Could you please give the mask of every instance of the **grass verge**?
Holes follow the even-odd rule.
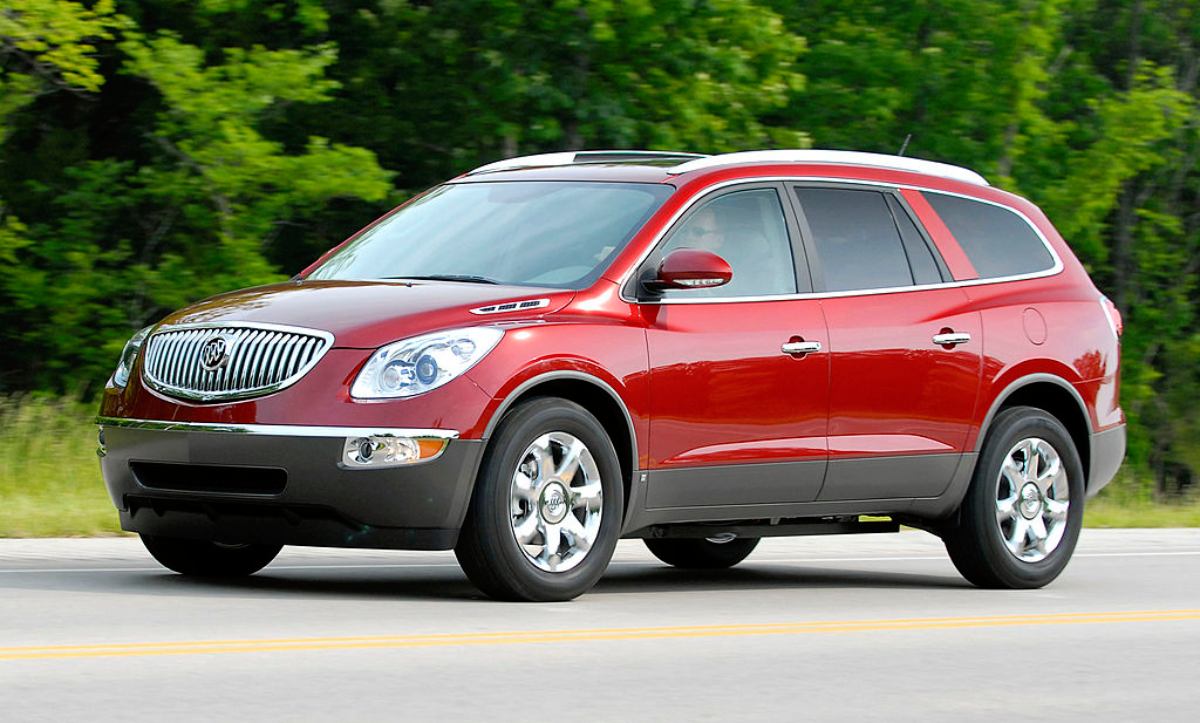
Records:
[[[119,533],[117,516],[103,484],[96,452],[95,406],[67,398],[50,398],[27,395],[0,396],[0,537],[88,536]]]
[[[120,534],[116,513],[105,489],[96,455],[95,405],[67,398],[53,398],[31,395],[0,396],[0,537],[90,536]],[[1130,479],[1121,477],[1086,507],[1085,526],[1107,528],[1140,527],[1200,527],[1200,498],[1163,504],[1126,492]]]
[[[1179,527],[1200,527],[1200,499],[1192,499],[1169,502],[1158,502],[1125,498],[1118,494],[1107,496],[1103,492],[1096,498],[1088,501],[1085,507],[1085,527],[1102,528],[1156,528]]]

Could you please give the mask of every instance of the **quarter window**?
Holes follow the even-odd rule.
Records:
[[[874,191],[816,188],[795,188],[813,239],[826,291],[842,291],[909,286],[915,282],[898,229],[883,194]]]
[[[1054,260],[1046,246],[1026,221],[1015,213],[995,205],[933,192],[923,192],[925,197],[960,245],[980,277],[985,279],[1019,275],[1048,270],[1054,266]]]
[[[724,286],[710,289],[664,291],[664,298],[736,297],[793,294],[797,292],[793,254],[779,194],[773,189],[754,189],[724,194],[698,207],[675,229],[656,255],[652,263],[656,264],[670,252],[682,248],[692,248],[710,251],[727,260],[733,271],[732,281]]]

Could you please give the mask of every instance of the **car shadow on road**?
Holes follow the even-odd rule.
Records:
[[[734,590],[802,589],[825,588],[874,588],[947,589],[972,587],[958,576],[870,570],[853,570],[773,564],[769,567],[750,562],[736,568],[724,570],[685,570],[649,564],[645,567],[610,569],[590,594],[601,593],[656,593]]]
[[[260,595],[266,597],[319,596],[368,599],[474,601],[486,599],[453,564],[430,566],[384,565],[374,566],[357,565],[312,567],[298,565],[276,568],[268,567],[252,577],[233,579],[197,579],[157,570],[106,571],[27,575],[0,575],[0,589],[36,589],[123,595],[128,594],[201,597]],[[587,595],[688,593],[718,591],[750,591],[825,589],[972,589],[967,582],[955,574],[931,574],[873,569],[852,569],[750,560],[736,568],[724,570],[682,570],[648,561],[615,563]]]
[[[423,568],[346,566],[308,570],[299,566],[274,570],[269,567],[253,577],[227,580],[189,578],[167,572],[103,572],[54,576],[50,580],[42,575],[3,580],[3,587],[89,591],[93,593],[216,597],[258,595],[266,597],[319,596],[368,599],[431,600],[470,602],[485,599],[454,566]],[[614,564],[588,595],[690,593],[716,591],[748,591],[826,589],[938,589],[970,588],[969,584],[957,576],[878,570],[846,569],[749,562],[735,569],[708,571],[681,570],[648,562]]]
[[[140,588],[144,592],[193,596],[260,595],[264,597],[321,597],[375,599],[467,601],[485,599],[457,570],[441,570],[433,572],[398,569],[327,568],[310,572],[293,568],[274,572],[268,568],[251,577],[232,579],[212,579],[190,578],[168,573],[128,582],[127,589]]]

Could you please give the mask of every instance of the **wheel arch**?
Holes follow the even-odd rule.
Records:
[[[1085,476],[1085,488],[1089,483],[1092,427],[1086,404],[1080,394],[1067,380],[1053,374],[1038,373],[1024,376],[1011,382],[994,398],[982,424],[975,443],[974,452],[980,452],[987,435],[996,416],[1005,409],[1017,406],[1028,406],[1040,409],[1052,415],[1062,423],[1070,435],[1080,456]]]
[[[482,439],[487,442],[504,416],[519,403],[538,397],[559,397],[579,404],[595,416],[608,433],[617,453],[620,465],[625,495],[625,514],[627,518],[632,498],[632,486],[639,459],[636,432],[633,419],[622,397],[610,384],[595,376],[584,372],[571,370],[559,370],[540,374],[525,381],[510,392],[491,416],[482,434]]]

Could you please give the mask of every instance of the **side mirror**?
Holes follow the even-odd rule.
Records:
[[[643,281],[643,285],[652,292],[660,292],[666,289],[689,289],[718,287],[729,283],[734,275],[728,262],[716,254],[706,250],[683,248],[671,252],[661,262],[654,276]]]

